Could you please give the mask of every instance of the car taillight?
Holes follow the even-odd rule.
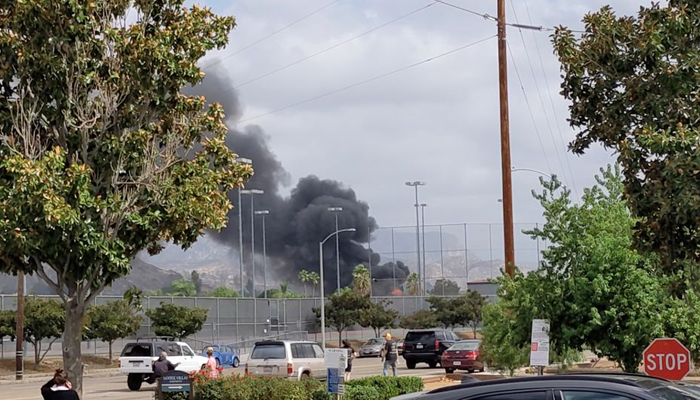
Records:
[[[406,346],[405,341],[403,344],[402,342],[401,348],[405,350]]]
[[[287,375],[292,375],[293,373],[293,367],[292,363],[288,363],[287,366]]]
[[[439,340],[436,340],[435,343],[435,348],[438,349],[440,348],[440,344]]]

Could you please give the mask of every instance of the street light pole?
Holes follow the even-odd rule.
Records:
[[[263,278],[264,280],[264,297],[266,300],[268,296],[267,285],[267,265],[266,242],[266,215],[269,215],[269,210],[261,210],[255,212],[256,215],[260,215],[262,218],[263,247],[264,274]]]
[[[536,173],[541,175],[545,176],[551,180],[552,179],[552,175],[539,170],[528,168],[517,168],[513,167],[512,170],[512,172],[524,171]]]
[[[340,290],[340,273],[339,250],[339,237],[337,234],[335,238],[336,240],[336,250],[337,284],[337,290]],[[339,231],[338,218],[338,214],[343,211],[343,207],[329,207],[328,210],[335,213],[335,231]]]
[[[255,248],[254,241],[255,243],[254,225],[254,195],[263,195],[265,191],[256,189],[251,189],[249,190],[242,190],[241,193],[246,194],[251,196],[251,253],[252,275],[252,290],[253,288],[252,298],[256,298],[255,287],[255,281],[256,277],[255,270],[255,263],[254,259],[255,255]]]
[[[422,297],[423,293],[422,283],[422,279],[420,247],[420,224],[419,209],[418,186],[425,186],[427,183],[419,181],[415,181],[413,182],[405,182],[406,186],[410,186],[414,187],[415,191],[415,197],[416,219],[416,241],[417,245],[416,249],[417,253],[418,280],[419,284],[419,297],[423,298]],[[422,307],[422,301],[421,303],[421,309]]]
[[[421,210],[422,232],[422,263],[424,272],[423,277],[423,286],[425,289],[425,282],[427,278],[426,261],[426,252],[425,229],[425,207],[427,207],[427,203],[420,204]]]
[[[240,296],[244,296],[244,287],[243,268],[244,264],[243,251],[243,235],[242,212],[242,189],[240,186],[238,189],[238,219],[239,241],[239,263],[240,285]],[[252,160],[245,158],[237,158],[236,163],[252,165]]]
[[[323,241],[319,242],[319,258],[320,282],[321,310],[320,309],[321,318],[322,347],[325,353],[326,347],[325,322],[325,303],[324,280],[323,255],[323,246],[325,242],[333,236],[337,236],[339,234],[343,232],[355,232],[355,228],[345,228],[347,229],[337,230],[326,237]]]

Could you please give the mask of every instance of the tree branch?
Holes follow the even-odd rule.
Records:
[[[68,300],[63,290],[63,285],[53,281],[46,273],[43,266],[40,261],[35,257],[37,256],[32,256],[32,259],[37,266],[36,271],[39,276],[59,295],[64,302]]]

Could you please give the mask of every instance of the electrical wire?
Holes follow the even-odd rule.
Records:
[[[525,89],[523,83],[516,61],[509,43],[507,46],[515,72],[523,94],[527,108],[531,118],[536,134],[539,143],[547,166],[548,171],[552,171],[551,167],[541,136],[530,102]]]
[[[228,55],[202,67],[203,68],[209,68],[222,62],[264,41],[293,26],[318,13],[334,5],[343,0],[334,0],[304,16],[273,32],[265,36],[260,39],[249,44],[239,49],[233,53]]]
[[[433,2],[387,22],[377,26],[341,42],[310,55],[288,64],[239,84],[233,88],[237,89],[270,76],[284,70],[313,58],[351,42],[368,34],[378,30],[427,9],[436,4],[436,1]]]
[[[392,75],[430,62],[460,51],[487,41],[496,37],[498,35],[493,35],[440,54],[392,71],[346,86],[301,101],[263,113],[239,121],[239,123],[244,123],[285,110],[342,92]]]

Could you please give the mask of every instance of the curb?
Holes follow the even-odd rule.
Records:
[[[25,375],[23,379],[18,381],[14,379],[14,376],[6,376],[0,377],[0,384],[4,385],[7,384],[18,384],[40,382],[47,380],[52,378],[53,374],[38,373],[36,374],[31,374]],[[114,376],[123,375],[116,369],[96,369],[98,370],[89,371],[83,375],[83,378],[104,377],[110,377]]]

